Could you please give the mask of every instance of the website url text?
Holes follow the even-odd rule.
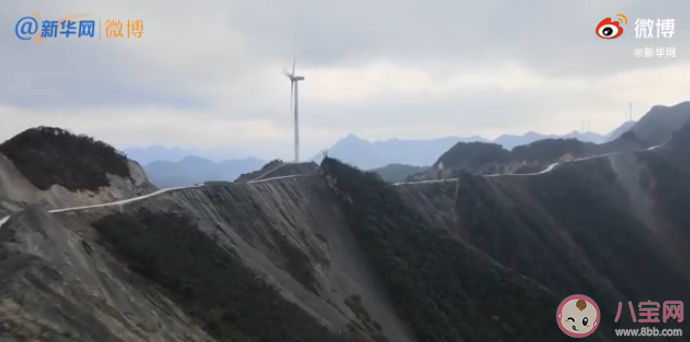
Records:
[[[659,329],[652,327],[644,327],[639,329],[615,329],[616,336],[639,336],[637,337],[652,336],[677,337],[683,336],[682,329]]]

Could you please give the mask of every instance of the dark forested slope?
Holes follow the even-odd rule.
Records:
[[[241,182],[246,182],[254,179],[280,166],[285,163],[280,159],[276,159],[267,163],[258,170],[253,171],[248,173],[241,174],[234,182],[240,183]]]
[[[609,153],[639,149],[647,146],[631,132],[627,132],[615,140],[601,144],[580,141],[576,139],[544,139],[525,145],[517,146],[509,151],[497,144],[478,142],[466,143],[461,141],[440,156],[434,166],[438,166],[441,162],[445,168],[473,168],[485,165],[521,162],[534,163],[550,163],[555,162],[568,153],[576,158],[581,158]]]
[[[630,128],[630,131],[634,132],[640,139],[652,145],[658,145],[664,143],[670,139],[674,131],[683,125],[690,117],[690,102],[685,101],[672,106],[657,105],[652,107],[643,117]]]
[[[501,177],[489,178],[466,174],[460,179],[456,209],[459,225],[454,227],[473,244],[503,264],[537,280],[563,298],[574,293],[585,293],[598,301],[603,316],[609,318],[615,317],[618,301],[638,303],[649,299],[660,301],[676,298],[682,299],[690,284],[673,262],[667,248],[630,208],[629,195],[617,182],[617,176],[610,168],[606,159],[601,159],[567,164],[556,171],[535,177]],[[612,321],[602,319],[602,327],[610,331]]]
[[[690,122],[665,145],[648,151],[632,132],[608,144],[590,145],[568,140],[541,141],[509,152],[489,144],[465,144],[458,160],[465,165],[561,157],[564,152],[578,156],[606,154],[600,157],[566,163],[541,175],[484,177],[463,172],[456,181],[390,186],[376,172],[363,172],[327,156],[321,164],[276,162],[234,184],[175,190],[128,204],[56,214],[41,213],[42,221],[24,219],[22,258],[43,260],[41,264],[51,268],[79,243],[76,234],[101,243],[80,246],[88,254],[95,250],[100,257],[89,259],[80,254],[59,264],[62,276],[84,260],[112,264],[135,272],[100,274],[112,266],[103,266],[97,271],[84,268],[77,278],[114,280],[145,293],[162,293],[184,311],[165,311],[195,322],[218,341],[313,342],[365,341],[386,342],[412,341],[423,342],[533,342],[570,341],[553,320],[560,300],[572,294],[586,294],[596,301],[601,311],[601,326],[589,341],[626,340],[612,336],[614,328],[639,328],[624,311],[620,322],[613,324],[618,303],[675,300],[689,300],[690,270]],[[62,157],[82,145],[93,160],[82,160],[79,155],[53,161],[68,164],[46,179],[34,176],[43,187],[54,183],[81,189],[103,184],[108,174],[125,175],[125,170],[110,172],[117,165],[128,165],[114,150],[87,137],[76,137],[60,130],[40,129],[16,137],[1,147],[16,164],[39,163],[45,149]],[[48,217],[61,217],[60,229],[73,240],[56,235],[36,253],[35,237],[59,226]],[[96,317],[114,334],[124,330],[118,324]],[[7,297],[23,298],[20,285],[7,290]],[[127,316],[127,309],[106,308],[115,316]],[[13,276],[16,284],[32,282],[18,272]],[[18,220],[9,219],[1,231],[9,233]],[[46,252],[45,246],[60,243],[60,252]],[[660,329],[678,327],[672,322],[655,326]],[[26,308],[36,304],[28,300],[15,306]],[[62,292],[81,292],[63,285]],[[42,317],[21,318],[25,323]],[[32,148],[22,153],[22,143]]]
[[[480,142],[459,142],[440,156],[434,165],[435,167],[442,163],[444,167],[474,167],[494,163],[504,163],[509,162],[511,158],[510,151],[505,149],[500,144]]]
[[[29,129],[0,144],[0,152],[8,158],[14,165],[33,185],[42,190],[47,190],[53,185],[60,185],[70,190],[93,190],[110,185],[108,174],[125,178],[131,177],[127,158],[109,145],[86,135],[75,135],[66,130],[53,127],[39,127]]]
[[[651,210],[657,222],[657,235],[667,243],[666,248],[672,254],[678,256],[677,260],[684,269],[690,272],[690,134],[690,120],[685,125],[674,133],[669,142],[663,146],[647,153],[638,153],[636,158],[647,167],[647,171],[641,175],[640,183],[651,195],[654,204]]]
[[[456,182],[410,184],[397,187],[406,204],[424,218],[426,227],[447,231],[452,236],[486,253],[499,263],[539,282],[561,299],[575,293],[586,294],[598,302],[602,314],[601,333],[611,338],[614,328],[639,328],[626,309],[617,324],[613,322],[619,304],[633,303],[637,312],[638,303],[647,301],[690,300],[686,289],[690,287],[690,180],[690,122],[674,133],[673,138],[666,144],[656,148],[622,152],[564,164],[550,172],[531,176],[506,176],[488,177],[462,172]],[[684,324],[672,321],[656,327],[660,329],[677,328]],[[620,139],[636,140],[633,133],[625,133]],[[385,195],[390,207],[393,197]],[[402,209],[386,209],[400,213]]]
[[[687,143],[690,133],[690,124],[677,132],[671,143],[653,150],[636,151],[565,164],[552,172],[530,177],[485,177],[464,173],[458,182],[456,204],[457,224],[448,228],[501,263],[535,279],[561,297],[576,293],[585,293],[598,301],[602,314],[604,331],[611,331],[618,303],[675,300],[689,300],[687,290],[690,286],[690,269],[687,261],[690,256],[690,212],[690,147]],[[634,327],[628,313],[617,326]],[[662,328],[672,328],[676,322],[670,322]]]
[[[391,183],[395,183],[403,181],[413,174],[426,171],[430,167],[422,166],[418,166],[402,164],[388,164],[388,165],[378,168],[371,170],[376,173],[385,181]]]
[[[564,341],[569,339],[554,325],[554,313],[560,299],[538,283],[498,264],[482,252],[451,236],[446,230],[431,229],[419,214],[405,204],[398,193],[373,173],[365,173],[331,158],[326,158],[321,165],[340,199],[355,235],[394,301],[397,311],[411,326],[420,341]]]
[[[361,336],[352,334],[342,335],[331,332],[296,305],[286,300],[229,250],[221,247],[197,227],[191,218],[183,214],[157,213],[141,208],[135,215],[118,213],[106,216],[94,223],[95,228],[103,238],[103,242],[115,255],[128,264],[131,269],[162,287],[192,317],[198,320],[210,334],[220,341],[311,342],[347,342],[368,341]]]

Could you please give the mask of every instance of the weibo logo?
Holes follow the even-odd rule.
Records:
[[[623,34],[624,30],[621,24],[627,25],[628,21],[627,17],[621,13],[617,13],[617,18],[614,22],[611,17],[605,18],[599,22],[596,27],[595,32],[597,36],[603,39],[609,40],[618,38]]]

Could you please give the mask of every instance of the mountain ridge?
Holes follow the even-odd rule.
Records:
[[[156,161],[142,166],[153,183],[160,187],[183,186],[188,186],[207,181],[233,181],[241,175],[259,168],[267,162],[256,158],[249,158],[216,162],[197,156],[186,156],[178,162],[166,161]]]
[[[686,101],[671,106],[659,105],[654,106],[629,129],[634,132],[639,138],[653,145],[657,145],[662,144],[669,140],[674,132],[685,124],[690,118],[690,101]]]
[[[687,116],[689,102],[683,102],[670,106],[654,106],[641,118],[653,116],[660,112],[663,117],[667,111],[677,118],[667,119],[665,123],[657,119],[651,119],[654,123],[650,124],[647,118],[644,122],[628,121],[624,122],[609,133],[603,134],[574,131],[564,134],[545,134],[529,131],[521,135],[509,134],[503,134],[492,140],[478,136],[464,137],[445,137],[433,139],[422,139],[418,140],[393,138],[389,139],[370,141],[359,137],[353,134],[349,134],[335,142],[328,150],[330,156],[335,157],[364,169],[371,169],[380,168],[390,164],[406,164],[414,166],[428,166],[433,164],[435,157],[440,155],[458,142],[491,142],[500,144],[504,148],[509,150],[520,145],[526,145],[539,140],[550,139],[563,139],[574,138],[584,142],[602,143],[614,140],[627,131],[632,130],[642,139],[653,145],[657,145],[663,142],[651,137],[659,134],[652,131],[672,131],[682,125]],[[160,159],[178,162],[188,155],[196,155],[201,152],[194,150],[185,150],[177,147],[169,148],[154,145],[147,148],[129,148],[124,150],[127,155],[144,165],[148,164],[156,159]],[[321,154],[316,154],[307,160],[318,162],[323,158]],[[151,156],[155,152],[147,153],[147,149],[159,151],[162,157],[155,158]],[[202,158],[219,160],[216,158],[204,157],[205,154],[220,155],[219,151],[203,153]],[[243,169],[230,172],[233,176],[248,172]],[[220,158],[226,160],[238,160],[236,159]],[[236,148],[230,148],[233,152]],[[671,136],[667,135],[665,140]]]
[[[328,151],[328,155],[352,164],[364,169],[371,169],[380,168],[390,164],[405,164],[415,166],[428,166],[433,164],[435,157],[443,153],[459,142],[491,142],[500,144],[509,150],[516,146],[530,143],[539,140],[550,138],[578,138],[583,141],[601,142],[605,137],[592,132],[583,133],[575,131],[562,135],[545,135],[530,131],[520,136],[504,134],[493,140],[477,136],[467,137],[449,137],[421,140],[410,140],[393,138],[385,140],[369,141],[352,134],[338,140]],[[322,154],[317,154],[308,160],[319,162],[323,158]]]
[[[599,342],[613,339],[613,328],[636,328],[627,316],[614,326],[612,316],[618,301],[683,300],[690,283],[686,262],[690,241],[685,224],[690,221],[686,208],[690,203],[690,166],[687,159],[690,121],[662,147],[640,151],[626,151],[566,163],[546,173],[521,177],[502,176],[490,177],[466,173],[449,182],[388,185],[372,172],[365,172],[329,157],[315,168],[282,162],[244,182],[163,190],[131,201],[132,194],[122,192],[121,203],[45,213],[61,204],[25,205],[0,226],[0,254],[0,269],[12,270],[12,287],[0,294],[0,314],[12,313],[13,323],[0,336],[81,341],[184,341],[416,341],[569,341],[552,320],[559,300],[573,293],[589,293],[602,309],[602,328],[589,338]],[[235,284],[224,285],[221,279],[205,279],[203,275],[236,272],[241,268],[256,276],[233,277]],[[277,289],[278,296],[256,295],[263,286],[261,281]],[[59,316],[50,306],[57,301],[72,305]],[[11,194],[16,182],[0,183],[1,192]],[[78,317],[92,317],[92,330],[80,323]],[[304,321],[320,328],[305,332]],[[50,243],[33,243],[44,234]],[[59,284],[60,293],[44,291]],[[79,268],[79,278],[69,275]],[[263,298],[274,304],[269,310]],[[107,315],[93,314],[107,309]]]
[[[433,163],[433,156],[438,156],[459,141],[469,142],[474,141],[488,142],[492,140],[478,136],[462,137],[455,137],[451,136],[432,139],[401,139],[395,138],[370,141],[359,137],[353,134],[349,134],[334,143],[328,150],[330,155],[352,163],[363,169],[371,169],[383,167],[389,164],[405,164],[415,166],[427,166]],[[226,164],[231,163],[241,164],[236,169],[231,169],[218,176],[223,180],[233,180],[237,175],[248,172],[247,167],[241,165],[243,161],[256,167],[255,161],[268,162],[259,158],[252,157],[229,159],[210,158],[205,152],[196,150],[188,150],[177,147],[168,148],[155,145],[143,148],[127,148],[123,150],[125,154],[151,170],[152,179],[162,179],[150,165],[154,163],[163,164],[173,169],[185,167],[181,165],[187,157],[196,157],[216,163]],[[534,132],[528,132],[522,135],[502,135],[492,141],[502,143],[509,148],[546,138],[573,137],[585,141],[592,141],[597,142],[605,138],[593,132],[583,133],[574,131],[563,135],[547,135]],[[307,160],[311,161],[320,162],[323,154],[318,153]],[[182,184],[178,181],[172,185],[184,185],[197,183],[197,177],[191,183],[187,180]],[[360,161],[354,160],[360,157]]]

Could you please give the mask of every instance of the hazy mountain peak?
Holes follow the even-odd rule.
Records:
[[[630,128],[639,138],[648,143],[654,145],[662,144],[670,139],[673,132],[684,125],[690,117],[690,102],[682,102],[672,106],[654,106]]]
[[[212,163],[212,161],[208,159],[193,155],[188,155],[184,157],[180,162],[186,163],[193,162],[197,162]]]
[[[685,101],[672,105],[654,105],[650,110],[648,113],[656,113],[655,110],[664,109],[674,108],[677,109],[686,109],[690,110],[690,101]]]
[[[345,141],[367,141],[364,139],[359,137],[359,136],[352,134],[348,134],[348,135],[340,140]]]
[[[635,125],[636,121],[626,121],[618,127],[605,136],[605,141],[610,141],[615,139],[621,136],[625,133],[627,132]]]

